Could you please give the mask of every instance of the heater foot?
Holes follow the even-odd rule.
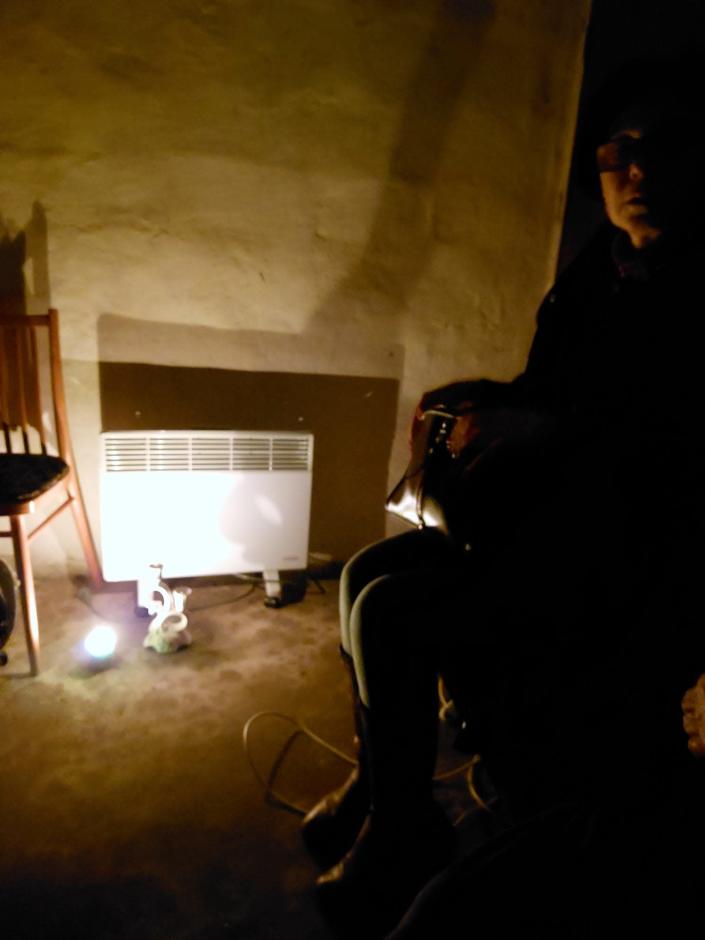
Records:
[[[266,595],[264,605],[271,608],[278,608],[282,606],[282,587],[278,570],[264,570],[262,573]]]
[[[264,605],[269,608],[279,608],[303,600],[306,592],[306,577],[287,577],[287,581],[281,582],[278,570],[263,572],[266,594]]]

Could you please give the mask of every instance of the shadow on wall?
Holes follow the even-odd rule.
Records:
[[[29,221],[21,229],[10,219],[5,219],[0,211],[0,316],[45,313],[50,305],[47,223],[45,210],[39,202],[35,201]]]
[[[100,387],[103,430],[165,428],[308,430],[315,434],[314,482],[310,547],[343,561],[363,545],[385,535],[384,501],[388,487],[389,463],[399,407],[399,387],[403,372],[403,321],[408,301],[431,256],[434,238],[434,193],[445,145],[494,13],[494,0],[442,0],[406,95],[382,193],[365,246],[353,268],[313,312],[305,331],[296,336],[253,330],[227,331],[176,324],[157,324],[108,315],[99,322]],[[345,349],[345,374],[330,374],[330,362],[341,363],[340,349]],[[260,371],[250,371],[252,363],[260,364]]]
[[[352,334],[363,327],[366,332],[401,341],[401,324],[408,300],[421,277],[430,258],[434,240],[434,193],[448,135],[453,127],[469,79],[477,64],[486,32],[494,18],[494,0],[443,0],[438,5],[434,24],[413,75],[404,101],[397,138],[391,153],[388,172],[366,245],[358,262],[313,314],[308,329],[312,333],[334,328]]]
[[[252,330],[231,331],[151,322],[108,315],[99,318],[98,335],[102,429],[215,428],[313,431],[316,448],[310,546],[342,560],[364,544],[385,535],[384,505],[404,367],[403,322],[408,302],[430,258],[434,239],[434,191],[447,139],[494,13],[494,0],[439,0],[431,29],[401,107],[399,126],[381,195],[364,248],[354,266],[312,313],[305,332],[295,336]],[[0,218],[0,313],[44,313],[50,303],[46,213],[38,202],[23,229]],[[342,367],[340,350],[346,350]]]
[[[49,305],[49,281],[46,213],[40,203],[35,201],[29,221],[19,230],[13,220],[6,220],[0,213],[0,318],[11,316],[22,316],[46,312]],[[38,355],[41,369],[48,369],[48,350],[42,346],[33,353],[17,334],[14,344],[9,343],[0,350],[0,368],[3,380],[3,448],[10,446],[6,420],[12,426],[25,420],[38,430],[43,424],[41,410],[32,396],[28,400],[22,389],[21,377],[23,370],[31,369],[34,356]],[[51,434],[45,426],[44,433]]]

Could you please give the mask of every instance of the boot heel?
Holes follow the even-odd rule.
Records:
[[[328,868],[340,860],[353,846],[369,811],[369,787],[366,780],[361,779],[359,769],[355,768],[347,780],[341,787],[325,796],[311,809],[302,822],[301,833],[305,845],[310,854],[322,869]]]
[[[341,647],[340,652],[341,658],[350,678],[353,701],[353,712],[355,727],[355,746],[357,754],[358,764],[343,785],[320,800],[306,815],[302,823],[301,834],[307,850],[321,868],[328,869],[342,858],[354,845],[370,809],[370,789],[368,765],[363,732],[362,704],[360,700],[357,680],[352,659]]]

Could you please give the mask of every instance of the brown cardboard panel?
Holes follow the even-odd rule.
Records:
[[[388,483],[387,475],[398,401],[398,383],[396,379],[180,367],[122,362],[100,362],[99,369],[102,427],[103,431],[162,429],[303,430],[314,433],[314,463],[310,550],[327,553],[343,561],[360,547],[384,536],[384,504]]]

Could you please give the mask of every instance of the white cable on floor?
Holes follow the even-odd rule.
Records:
[[[243,729],[243,745],[248,762],[256,778],[265,791],[265,798],[274,800],[285,808],[304,816],[309,810],[295,804],[274,789],[271,783],[282,761],[296,737],[301,733],[347,763],[353,766],[358,762],[352,757],[328,742],[312,731],[300,720],[284,713],[273,711],[263,711],[254,714],[246,722]],[[286,741],[273,765],[268,780],[263,779],[251,756],[249,742],[250,729],[255,722],[266,717],[277,718],[294,726],[295,730]],[[469,794],[477,806],[490,812],[491,809],[478,793],[474,781],[474,772],[481,760],[480,755],[473,755],[470,759],[452,770],[434,776],[433,782],[444,782],[462,774],[466,775]]]

